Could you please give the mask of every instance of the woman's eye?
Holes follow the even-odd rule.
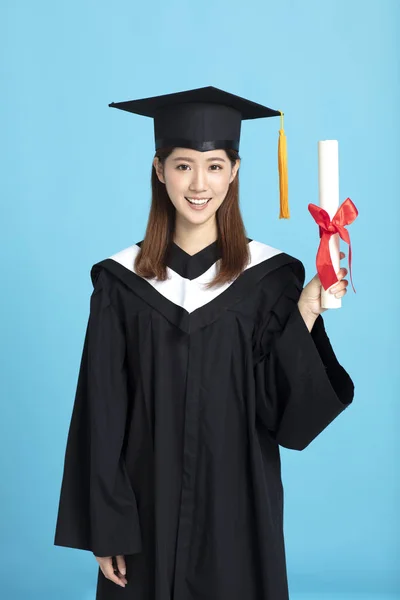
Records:
[[[212,170],[220,170],[223,168],[220,165],[216,164],[212,165],[209,167],[212,168]],[[177,166],[178,171],[179,170],[187,170],[186,167],[190,168],[188,167],[190,166],[183,164],[181,164]],[[214,168],[212,167],[217,167],[217,169],[213,169]],[[182,166],[183,168],[183,169],[181,168]]]

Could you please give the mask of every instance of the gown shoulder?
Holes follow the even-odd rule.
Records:
[[[269,310],[272,301],[276,301],[285,291],[299,296],[304,285],[306,273],[304,264],[301,259],[284,251],[273,247],[267,244],[253,240],[250,246],[251,254],[251,262],[250,267],[254,265],[260,269],[261,275],[259,281],[261,289],[261,297],[265,307]],[[268,300],[265,304],[265,295],[268,295]],[[259,263],[257,266],[257,259]]]
[[[91,266],[90,271],[90,275],[93,286],[95,287],[99,276],[102,271],[110,272],[113,270],[109,267],[112,265],[118,264],[133,272],[134,272],[134,261],[140,249],[140,242],[136,244],[133,244],[102,259]]]

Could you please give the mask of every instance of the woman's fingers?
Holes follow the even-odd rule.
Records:
[[[348,270],[344,267],[340,269],[337,274],[338,279],[343,279],[343,278],[348,272]]]
[[[347,291],[348,281],[343,278],[347,275],[348,271],[346,268],[343,267],[339,269],[337,274],[338,282],[331,288],[329,290],[330,293],[334,294],[335,298],[340,298],[345,295]],[[340,259],[342,259],[346,256],[344,252],[340,251]]]
[[[118,570],[118,574],[120,578],[125,584],[127,583],[126,574],[126,566],[125,559],[123,555],[120,555],[116,556],[116,562]]]
[[[349,280],[342,279],[340,282],[331,288],[329,289],[330,293],[334,294],[336,298],[340,298],[345,295],[347,291],[348,281]]]
[[[95,557],[99,564],[102,572],[105,577],[116,584],[124,588],[127,582],[123,576],[120,576],[116,573],[114,573],[114,568],[112,558],[114,557],[110,556],[111,557]]]
[[[117,555],[116,558],[117,567],[119,571],[122,575],[125,575],[126,573],[126,568],[125,559],[123,555]]]
[[[338,282],[332,286],[329,290],[330,293],[334,294],[336,298],[340,298],[341,297],[346,293],[346,289],[348,284],[348,281],[344,279],[345,275],[347,275],[348,271],[345,267],[341,267],[337,274]],[[345,253],[340,253],[343,254]]]

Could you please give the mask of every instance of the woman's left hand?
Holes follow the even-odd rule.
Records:
[[[304,312],[309,314],[316,318],[320,314],[326,311],[327,309],[321,307],[321,296],[322,284],[317,273],[303,289],[299,299],[298,303]],[[344,279],[344,278],[348,271],[346,268],[341,268],[337,274],[339,281],[330,288],[330,292],[332,292],[336,298],[342,298],[347,292],[348,280]],[[345,252],[340,252],[340,261],[345,257]]]

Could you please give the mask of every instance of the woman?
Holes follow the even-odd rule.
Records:
[[[156,149],[152,173],[152,201],[145,239],[92,266],[91,275],[94,288],[67,445],[55,541],[57,545],[92,550],[99,564],[96,600],[111,600],[123,597],[138,600],[288,600],[288,591],[283,531],[283,490],[281,478],[279,446],[302,450],[352,402],[355,386],[337,359],[325,331],[320,300],[321,285],[317,275],[303,288],[305,274],[302,262],[284,252],[247,237],[239,209],[239,141],[241,120],[280,114],[212,87],[111,106],[154,117]],[[347,292],[346,269],[340,269],[333,292],[338,299]]]

